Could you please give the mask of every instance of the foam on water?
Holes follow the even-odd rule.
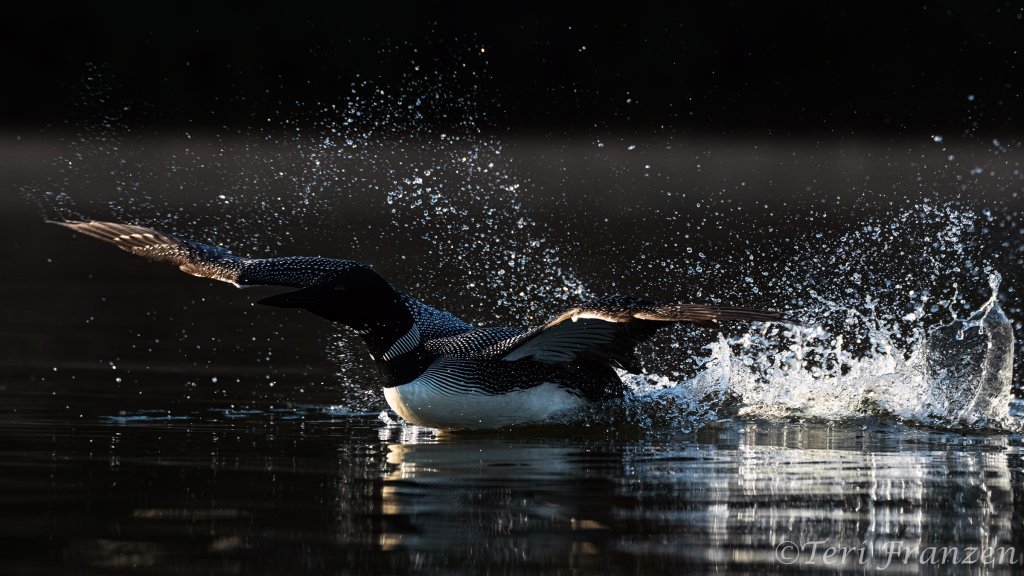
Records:
[[[916,331],[913,338],[895,342],[892,334],[876,327],[869,332],[874,345],[859,354],[848,347],[842,333],[831,333],[820,325],[786,329],[773,328],[729,338],[722,335],[707,347],[701,372],[691,379],[675,382],[663,376],[626,376],[635,393],[631,401],[643,405],[670,406],[691,426],[734,415],[776,419],[793,417],[838,420],[867,416],[893,416],[906,421],[935,426],[968,429],[1019,429],[1020,423],[1010,415],[1014,342],[1012,327],[996,300],[1000,277],[992,275],[992,298],[967,318]]]
[[[676,414],[678,426],[693,427],[723,417],[846,419],[868,416],[892,417],[915,423],[954,429],[1021,429],[1021,420],[1012,414],[1014,346],[1013,327],[999,304],[1001,277],[978,253],[987,239],[977,222],[987,219],[953,202],[922,202],[889,215],[873,216],[872,222],[835,235],[816,233],[813,242],[800,245],[798,259],[814,258],[802,271],[783,256],[769,285],[791,295],[803,327],[769,326],[719,336],[696,357],[697,372],[681,379],[658,376],[629,377],[636,392],[631,401],[663,412],[667,407]],[[979,303],[981,285],[987,288],[986,298]]]

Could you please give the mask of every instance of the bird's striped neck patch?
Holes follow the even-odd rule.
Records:
[[[420,343],[421,337],[418,327],[414,324],[412,328],[405,334],[392,344],[382,357],[383,361],[389,361],[414,349]]]

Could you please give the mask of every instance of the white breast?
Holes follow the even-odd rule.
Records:
[[[461,392],[457,393],[439,387],[428,379],[422,377],[406,384],[385,388],[385,396],[390,407],[405,420],[417,425],[441,429],[471,429],[498,428],[531,422],[543,421],[558,413],[577,408],[585,404],[585,400],[552,383],[544,383],[536,387],[499,394],[492,394]]]

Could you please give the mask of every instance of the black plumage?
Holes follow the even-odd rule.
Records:
[[[467,395],[496,397],[550,383],[581,399],[598,400],[621,396],[623,385],[615,369],[637,372],[641,369],[635,355],[636,346],[660,328],[681,321],[714,328],[717,321],[790,321],[778,312],[698,304],[660,304],[637,297],[610,296],[587,301],[539,326],[525,329],[504,327],[478,328],[394,288],[364,263],[320,257],[244,258],[224,248],[182,239],[141,226],[95,221],[69,221],[55,223],[151,260],[173,264],[189,274],[232,283],[237,286],[266,285],[290,287],[298,290],[266,298],[259,303],[275,306],[303,308],[329,320],[349,326],[362,336],[372,357],[378,365],[385,387],[401,387],[413,383],[441,398]]]

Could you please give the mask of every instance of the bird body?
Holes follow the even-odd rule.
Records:
[[[263,305],[304,309],[330,321],[352,328],[363,340],[380,373],[386,401],[397,414],[411,423],[440,429],[497,428],[542,421],[593,402],[622,396],[624,388],[617,370],[641,371],[633,348],[661,327],[682,321],[713,328],[718,320],[789,321],[778,312],[698,304],[658,304],[639,297],[610,296],[587,301],[539,326],[525,329],[501,327],[479,328],[400,291],[366,265],[353,261],[319,257],[243,258],[224,248],[185,240],[146,227],[98,221],[69,221],[56,223],[151,260],[175,264],[186,273],[231,283],[237,286],[268,285],[296,288],[258,301]]]
[[[451,360],[441,359],[422,375],[407,384],[384,388],[384,394],[389,406],[404,420],[422,426],[441,429],[459,429],[502,428],[524,423],[545,421],[561,413],[566,413],[586,405],[587,401],[555,382],[543,382],[530,388],[513,390],[500,393],[463,392],[445,380],[452,376],[445,371],[451,367]]]

